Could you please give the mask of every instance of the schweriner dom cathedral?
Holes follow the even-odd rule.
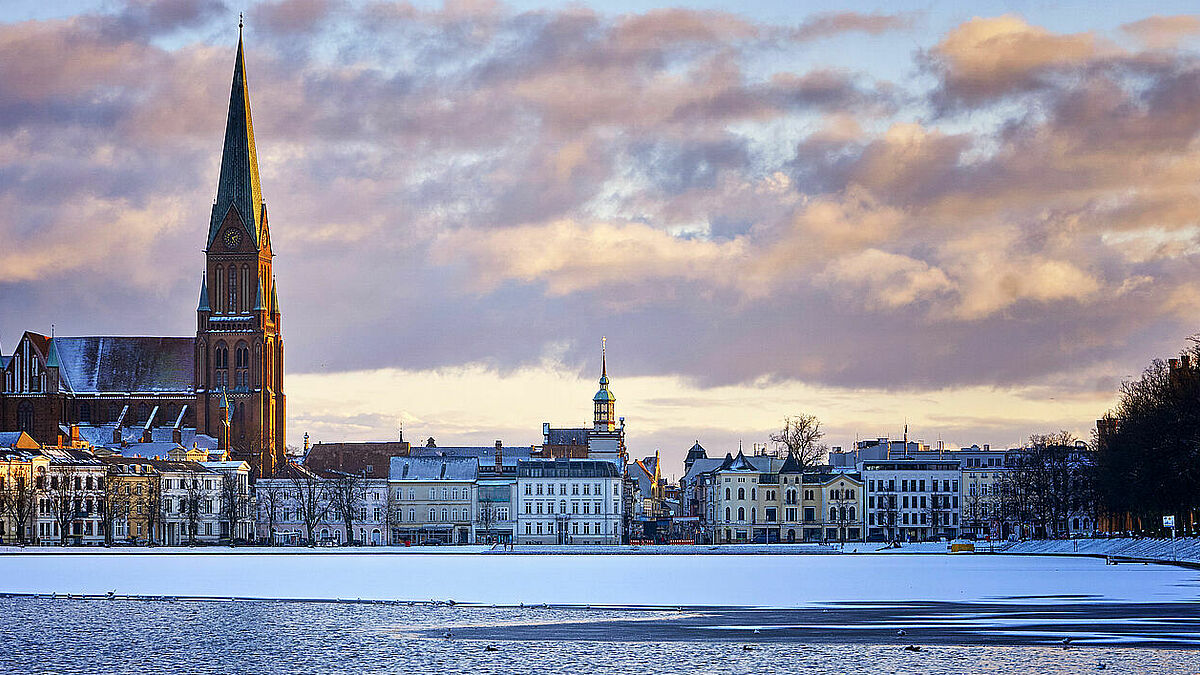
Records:
[[[0,431],[26,431],[41,443],[55,443],[75,426],[87,436],[118,444],[120,438],[183,443],[199,434],[219,439],[233,457],[250,462],[258,475],[270,475],[285,456],[285,397],[283,387],[283,347],[268,216],[260,185],[242,40],[240,29],[217,190],[204,241],[205,262],[197,311],[196,337],[106,336],[50,336],[26,331],[11,354],[0,353]]]

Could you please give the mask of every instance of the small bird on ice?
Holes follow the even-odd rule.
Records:
[[[753,631],[754,634],[759,634],[760,632],[760,630],[756,628]]]
[[[498,651],[498,647],[497,647],[493,645],[489,645],[485,647],[485,651],[491,652],[495,652]]]
[[[913,652],[917,652],[921,651],[921,647],[914,645],[911,645],[904,647],[905,651]]]
[[[1072,638],[1068,636],[1063,638],[1060,642],[1061,644],[1065,646],[1070,644],[1072,640]]]
[[[1105,670],[1106,668],[1106,663],[1102,661],[1097,663],[1097,667],[1095,667],[1099,670]]]
[[[115,589],[111,590],[106,593],[106,599],[112,600],[115,596]]]
[[[907,632],[903,629],[898,629],[896,635],[902,637],[907,635]]]
[[[450,629],[447,629],[444,634],[444,638],[448,640],[453,638],[452,637],[452,633]]]

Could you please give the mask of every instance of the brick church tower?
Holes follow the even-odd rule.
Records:
[[[280,315],[272,266],[272,253],[266,205],[262,200],[240,26],[218,187],[206,240],[206,266],[198,304],[194,367],[197,431],[228,441],[231,454],[254,465],[257,475],[270,476],[285,458],[285,396],[283,390],[283,347]]]

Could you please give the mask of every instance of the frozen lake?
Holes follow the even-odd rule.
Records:
[[[288,552],[245,554],[201,552],[113,554],[0,554],[0,593],[47,594],[0,598],[0,672],[428,672],[642,673],[655,670],[734,673],[813,672],[1074,673],[1098,669],[1127,673],[1200,673],[1200,571],[1158,565],[1107,565],[1094,558],[918,555],[536,555],[410,552],[390,554]],[[101,596],[109,590],[125,596],[167,596],[150,599],[80,599],[79,594]]]
[[[540,555],[453,553],[356,554],[295,551],[237,555],[186,550],[178,552],[32,554],[0,553],[0,593],[41,594],[104,594],[201,597],[209,598],[442,600],[489,605],[541,604],[568,605],[804,608],[832,604],[907,602],[978,602],[1018,604],[1062,600],[1107,603],[1200,602],[1200,571],[1161,565],[1126,564],[1111,566],[1098,559],[991,555]]]

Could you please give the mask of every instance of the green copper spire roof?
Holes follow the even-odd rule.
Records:
[[[265,310],[266,308],[263,303],[264,298],[263,293],[262,285],[260,283],[257,293],[256,303],[253,309],[253,311]]]
[[[263,207],[251,114],[250,100],[246,75],[241,30],[239,26],[239,38],[231,91],[216,202],[213,207],[208,238],[208,248],[213,245],[218,235],[218,231],[232,206],[236,210],[256,246],[261,247],[263,243]]]
[[[273,313],[278,313],[279,311],[276,288],[275,277],[272,275],[271,300],[270,299],[271,309]]]
[[[208,295],[206,280],[206,273],[202,277],[202,284],[197,311],[211,311]]]

